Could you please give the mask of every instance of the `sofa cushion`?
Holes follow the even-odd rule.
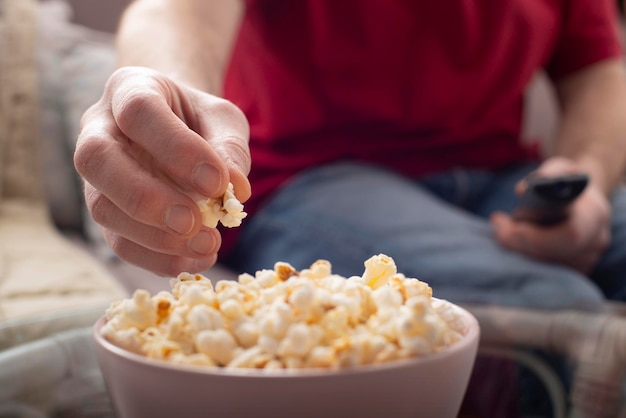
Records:
[[[72,9],[66,1],[58,0],[39,1],[38,12],[38,43],[37,47],[38,71],[41,100],[40,136],[44,170],[44,176],[46,196],[54,222],[62,229],[87,230],[93,232],[90,218],[84,215],[84,208],[80,180],[73,167],[73,153],[78,134],[81,115],[88,107],[99,99],[107,78],[115,69],[115,55],[113,45],[113,35],[97,31],[72,23]]]

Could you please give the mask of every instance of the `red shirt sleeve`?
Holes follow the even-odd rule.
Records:
[[[622,55],[621,28],[617,7],[614,0],[572,0],[563,2],[563,18],[553,54],[547,66],[548,73],[555,79],[561,78],[591,64],[605,59],[618,57]]]

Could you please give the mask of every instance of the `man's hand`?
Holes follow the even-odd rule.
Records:
[[[250,169],[250,158],[248,145],[249,129],[246,118],[240,110],[230,102],[177,83],[155,71],[137,67],[127,67],[117,71],[110,77],[101,100],[84,113],[74,158],[76,169],[85,180],[85,196],[88,209],[101,228],[108,244],[122,259],[162,275],[176,275],[182,271],[197,272],[214,265],[221,240],[218,231],[201,226],[201,215],[195,202],[201,198],[218,197],[224,193],[229,182],[233,183],[236,197],[242,202],[250,197],[250,186],[246,177]]]
[[[583,273],[589,273],[611,241],[610,222],[611,209],[608,199],[598,186],[591,182],[584,192],[571,206],[568,217],[563,223],[550,226],[541,226],[526,222],[512,220],[510,215],[499,212],[491,215],[491,221],[497,241],[506,248],[543,261],[558,263],[569,266]],[[580,170],[572,161],[561,158],[548,159],[536,172],[545,176],[571,174]],[[517,186],[516,192],[521,195],[526,187],[523,179]]]

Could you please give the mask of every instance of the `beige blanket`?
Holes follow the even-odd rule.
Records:
[[[93,257],[64,236],[53,226],[43,197],[39,147],[38,100],[35,51],[37,0],[0,0],[0,311],[0,349],[65,329],[92,323],[113,300],[125,296],[124,292],[109,272]]]
[[[112,300],[123,296],[124,292],[107,271],[88,253],[57,232],[50,224],[45,210],[23,201],[10,201],[0,203],[0,320],[48,313],[60,310],[108,305]]]

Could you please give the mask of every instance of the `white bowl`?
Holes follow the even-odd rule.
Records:
[[[420,358],[341,370],[302,370],[268,371],[241,369],[203,369],[191,366],[181,366],[147,358],[120,348],[107,341],[99,332],[106,319],[101,318],[94,327],[97,357],[110,396],[119,418],[195,418],[206,417],[225,418],[272,417],[361,418],[388,417],[453,418],[457,416],[469,379],[476,355],[479,339],[479,327],[475,318],[462,308],[458,308],[463,314],[466,324],[465,337],[444,351]]]

